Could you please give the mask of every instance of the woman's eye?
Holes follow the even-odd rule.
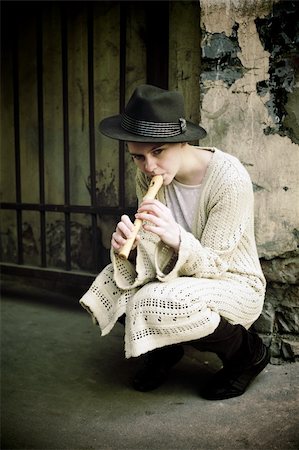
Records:
[[[142,160],[144,158],[143,155],[132,155],[132,159],[138,160]]]
[[[158,149],[156,150],[152,153],[156,156],[160,155],[162,153],[163,149]]]

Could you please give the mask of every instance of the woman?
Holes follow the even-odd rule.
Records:
[[[236,158],[218,149],[193,146],[188,143],[205,136],[206,132],[202,127],[185,120],[183,99],[180,93],[168,91],[149,85],[142,85],[135,90],[123,114],[106,118],[100,123],[100,131],[107,136],[127,142],[128,150],[137,167],[136,185],[139,207],[135,217],[145,221],[136,239],[128,261],[123,260],[118,253],[133,231],[133,223],[127,215],[122,216],[112,236],[111,247],[111,263],[98,276],[80,302],[90,313],[104,335],[110,332],[117,320],[125,320],[125,357],[137,357],[146,353],[146,361],[133,380],[134,389],[148,391],[157,388],[165,381],[171,367],[181,359],[184,353],[182,344],[190,344],[202,351],[214,352],[223,360],[223,368],[213,376],[201,393],[206,399],[225,399],[243,394],[250,383],[269,363],[269,353],[259,336],[247,330],[261,314],[265,292],[265,281],[259,262],[254,235],[254,209],[252,183],[246,170]],[[154,175],[163,175],[163,184],[155,200],[142,200]]]

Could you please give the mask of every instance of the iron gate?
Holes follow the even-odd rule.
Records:
[[[118,160],[117,193],[114,201],[103,200],[106,194],[109,198],[109,188],[102,197],[98,187],[104,167],[110,164],[109,160],[97,161],[98,148],[97,125],[101,117],[95,112],[100,101],[103,117],[105,106],[101,98],[102,86],[109,85],[110,76],[117,80],[118,111],[122,111],[133,86],[143,81],[167,88],[169,77],[169,2],[113,2],[4,2],[2,8],[2,56],[4,104],[3,109],[6,114],[7,137],[11,129],[11,139],[4,139],[2,145],[3,160],[11,173],[4,176],[6,197],[2,198],[1,208],[3,213],[1,239],[1,262],[2,273],[47,278],[67,277],[71,280],[89,279],[109,261],[109,249],[103,245],[103,237],[99,219],[116,221],[122,213],[131,214],[135,212],[134,194],[130,193],[134,185],[123,144],[118,144],[117,156]],[[76,78],[82,101],[80,119],[86,135],[89,174],[85,181],[89,194],[89,201],[73,201],[74,173],[71,169],[73,154],[73,125],[71,116],[74,110],[70,79],[74,78],[78,39],[82,58],[87,61],[83,88]],[[63,197],[60,202],[51,202],[49,185],[54,186],[53,177],[45,167],[45,157],[49,162],[52,156],[45,153],[45,122],[56,121],[56,114],[50,100],[45,96],[46,85],[51,86],[52,65],[47,73],[47,56],[51,49],[51,39],[58,43],[50,56],[56,61],[53,86],[57,78],[61,94],[61,163],[57,165],[55,175],[59,183],[63,179]],[[97,35],[105,28],[107,15],[114,29],[112,44],[104,34],[101,39],[108,47],[103,54],[97,54]],[[27,97],[26,87],[34,92],[26,104],[29,109],[36,108],[36,120],[34,126],[29,126],[23,99]],[[118,58],[116,66],[100,68],[107,51]],[[90,219],[90,225],[85,227],[71,218],[78,216]],[[38,233],[32,227],[24,218],[28,214],[34,216]],[[59,254],[58,263],[48,262],[54,247]],[[79,241],[84,251],[80,261],[74,257]],[[103,82],[96,80],[100,69],[105,74]],[[34,202],[24,199],[24,182],[28,199],[34,193]],[[39,235],[30,247],[30,236],[35,233]],[[34,86],[28,82],[28,70],[34,79]],[[51,226],[50,219],[55,214],[60,216]],[[52,234],[60,232],[54,246]],[[60,135],[60,129],[52,129],[52,135]],[[137,63],[134,54],[137,50],[141,56]],[[75,233],[80,234],[82,242],[74,237]],[[76,156],[80,163],[80,152]],[[32,174],[32,188],[29,182]],[[49,236],[52,240],[50,249]],[[60,256],[63,248],[64,257]],[[35,165],[35,171],[30,165]],[[84,265],[84,259],[89,261]]]

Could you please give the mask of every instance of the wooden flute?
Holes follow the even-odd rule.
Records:
[[[127,239],[125,243],[118,253],[119,257],[125,260],[127,260],[131,250],[141,226],[143,221],[140,219],[135,219],[133,233],[131,237]],[[156,196],[163,183],[163,178],[161,175],[157,175],[152,178],[148,190],[142,200],[149,199],[154,199]]]

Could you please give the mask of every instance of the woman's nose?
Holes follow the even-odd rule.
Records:
[[[145,160],[145,170],[150,173],[153,172],[156,167],[156,164],[154,159],[150,158],[149,158]]]

